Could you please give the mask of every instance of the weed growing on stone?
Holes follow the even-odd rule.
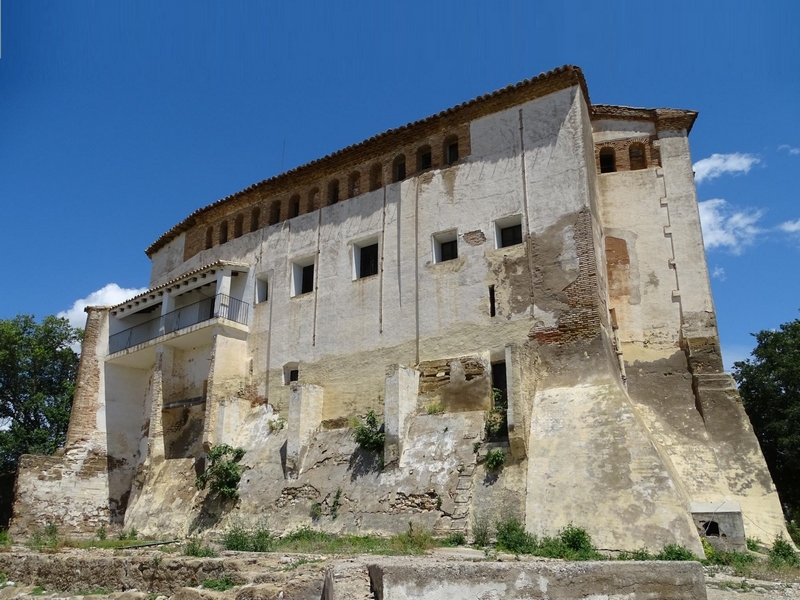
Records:
[[[339,509],[341,506],[341,501],[342,489],[338,487],[334,497],[331,506],[330,512],[332,519],[336,519],[338,516]]]
[[[217,493],[222,497],[229,500],[237,500],[239,496],[237,489],[244,467],[240,463],[245,453],[245,449],[232,447],[226,444],[221,444],[211,448],[208,453],[208,459],[210,464],[203,473],[196,478],[196,488],[202,490],[208,485],[211,491]]]
[[[655,555],[654,560],[665,561],[697,561],[700,559],[683,546],[676,544],[668,544],[657,554]]]
[[[428,415],[440,414],[444,412],[444,405],[440,402],[433,402],[428,404],[426,408]]]
[[[473,453],[476,454],[479,452],[481,445],[482,445],[480,441],[476,441],[473,445]]]
[[[378,453],[382,453],[385,442],[385,433],[381,431],[381,426],[378,422],[378,418],[374,410],[369,410],[363,421],[359,420],[354,427],[353,436],[358,445],[365,450]]]
[[[37,596],[44,595],[46,592],[46,590],[40,586],[36,586],[30,591],[30,595]]]
[[[292,562],[281,570],[286,571],[290,571],[295,569],[305,564],[310,564],[322,562],[322,559],[311,559],[304,557],[302,557],[297,560]]]
[[[184,546],[184,554],[188,556],[205,558],[208,557],[215,557],[216,554],[212,548],[202,545],[198,540],[191,540]]]
[[[12,540],[7,530],[0,530],[0,547],[8,547],[12,545]]]
[[[489,470],[496,471],[500,469],[504,465],[505,459],[505,454],[502,449],[496,448],[488,452],[486,456],[486,465]]]
[[[132,528],[128,531],[122,530],[118,535],[118,539],[121,541],[133,541],[137,540],[138,536],[138,531],[134,528]]]
[[[410,527],[407,531],[401,534],[386,538],[375,536],[368,536],[347,535],[339,536],[312,529],[306,526],[289,533],[276,541],[274,551],[321,554],[364,554],[409,555],[420,554],[440,544],[431,534],[428,530]]]
[[[236,585],[230,575],[225,574],[218,579],[206,579],[201,584],[203,588],[223,592],[228,590]]]
[[[311,505],[310,515],[313,520],[318,520],[322,515],[322,507],[321,503],[317,502]]]
[[[269,428],[270,433],[276,433],[280,431],[285,428],[286,424],[286,420],[282,418],[276,418],[278,419],[273,419],[268,422]]]
[[[102,541],[106,539],[107,537],[107,530],[105,524],[104,524],[100,526],[100,527],[97,531],[96,535],[98,539]]]
[[[29,548],[39,551],[56,551],[60,548],[61,544],[58,537],[58,531],[57,527],[54,523],[50,522],[43,530],[37,529],[32,532],[27,544]]]

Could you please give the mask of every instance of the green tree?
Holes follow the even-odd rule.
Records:
[[[25,453],[51,454],[64,442],[68,425],[78,367],[79,357],[69,346],[80,339],[81,332],[71,327],[66,319],[49,316],[37,324],[33,316],[20,315],[12,319],[0,320],[0,475],[15,474],[19,457]]]
[[[761,446],[767,464],[784,506],[790,517],[800,515],[800,319],[781,325],[778,331],[764,330],[754,335],[758,343],[750,358],[734,363],[733,376],[738,384],[745,408]]]

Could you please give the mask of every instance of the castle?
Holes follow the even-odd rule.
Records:
[[[517,515],[532,533],[551,534],[570,522],[587,528],[600,548],[629,550],[678,542],[702,556],[701,535],[742,549],[745,533],[770,540],[785,530],[779,499],[731,377],[723,372],[688,142],[697,112],[592,104],[581,69],[565,66],[380,135],[262,182],[195,211],[146,249],[153,265],[148,291],[114,307],[89,307],[79,375],[66,447],[55,457],[22,457],[11,530],[23,533],[48,521],[87,535],[108,522],[150,534],[187,534],[225,526],[232,519],[266,519],[274,530],[310,524],[331,531],[394,533],[412,523],[441,533],[468,532],[477,520]],[[245,449],[236,505],[224,506],[194,486],[209,449],[222,443]],[[371,410],[383,421],[385,443],[381,457],[357,448],[350,422]],[[502,469],[486,465],[488,451],[503,453]]]

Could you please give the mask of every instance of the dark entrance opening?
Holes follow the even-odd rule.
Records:
[[[493,406],[487,420],[487,435],[490,441],[508,441],[507,409],[508,411],[508,397],[506,363],[502,362],[492,363],[492,401]]]
[[[709,521],[703,524],[704,533],[707,538],[713,536],[720,537],[720,532],[718,523],[714,521]]]

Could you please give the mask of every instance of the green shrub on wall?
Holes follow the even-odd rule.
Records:
[[[204,472],[196,478],[196,487],[201,490],[208,485],[211,491],[228,500],[235,500],[239,498],[237,489],[244,467],[240,462],[246,451],[241,448],[234,448],[224,443],[211,448],[207,454],[209,464]]]

